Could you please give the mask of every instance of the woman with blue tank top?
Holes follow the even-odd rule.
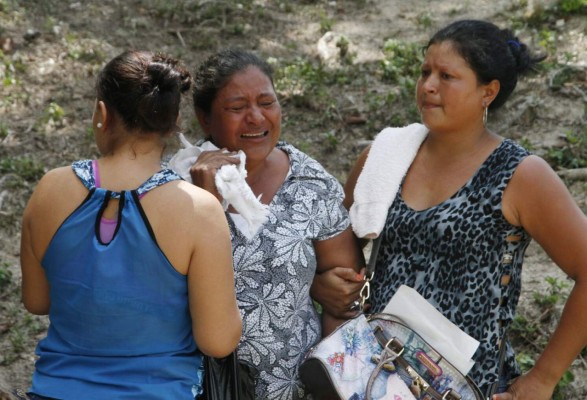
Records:
[[[228,355],[237,345],[241,332],[241,321],[236,302],[229,230],[221,205],[213,195],[184,181],[172,171],[160,167],[165,138],[176,132],[181,97],[191,86],[191,76],[176,60],[163,55],[144,52],[127,51],[114,58],[103,69],[97,79],[97,94],[92,125],[101,158],[74,162],[72,166],[53,169],[42,178],[30,199],[23,217],[21,243],[22,289],[24,306],[33,314],[49,314],[50,322],[47,336],[39,342],[36,351],[38,355],[29,396],[42,399],[192,399],[201,391],[201,353],[217,357]]]
[[[587,344],[587,219],[562,182],[546,162],[515,143],[496,134],[486,125],[487,113],[502,106],[515,88],[519,76],[533,69],[541,58],[532,56],[527,47],[507,29],[502,29],[487,21],[466,20],[455,22],[438,31],[427,44],[416,90],[416,101],[426,133],[409,167],[382,218],[381,242],[372,283],[371,312],[381,312],[401,284],[414,288],[452,322],[480,342],[470,375],[491,400],[546,400],[551,398],[556,385],[573,360]],[[556,263],[575,283],[556,330],[532,369],[522,375],[505,333],[513,320],[521,290],[521,275],[524,252],[533,237]],[[359,200],[360,177],[369,163],[369,154],[381,154],[381,141],[376,138],[372,145],[362,153],[345,186],[345,205],[351,208],[352,223],[362,221],[353,219],[353,212]],[[325,279],[316,281],[316,285],[328,283]],[[500,356],[503,348],[505,361]]]

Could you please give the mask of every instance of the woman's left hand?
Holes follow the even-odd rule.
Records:
[[[534,373],[531,371],[516,379],[510,386],[506,393],[497,394],[492,397],[492,400],[550,400],[554,391],[554,387],[545,382],[545,380],[541,379]]]
[[[312,284],[311,293],[312,297],[321,304],[325,311],[337,318],[346,319],[351,318],[357,314],[358,309],[351,309],[352,304],[359,299],[359,294],[364,282],[363,278],[364,272],[358,273],[351,268],[341,267],[336,267],[316,275]]]

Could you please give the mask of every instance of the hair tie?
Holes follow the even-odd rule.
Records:
[[[520,44],[517,40],[508,40],[507,43],[510,44],[514,45],[519,51],[521,45]]]

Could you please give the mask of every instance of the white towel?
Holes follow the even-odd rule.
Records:
[[[243,234],[250,240],[267,219],[269,212],[268,206],[260,202],[246,182],[247,172],[245,168],[246,157],[244,151],[239,151],[235,157],[239,157],[240,161],[239,165],[225,165],[220,168],[216,174],[215,179],[215,183],[218,191],[223,198],[222,203],[225,211],[231,204],[247,223],[249,229],[242,229],[245,227],[239,226]],[[179,138],[184,148],[179,150],[169,161],[169,168],[172,169],[188,182],[192,182],[189,170],[196,161],[198,156],[204,151],[218,150],[218,148],[209,141],[204,142],[201,146],[194,146],[180,133]]]
[[[383,311],[398,317],[416,332],[464,375],[468,374],[475,362],[472,358],[480,343],[463,331],[449,320],[414,289],[402,284]]]
[[[378,237],[384,226],[388,211],[396,195],[403,178],[407,172],[421,144],[428,133],[428,129],[423,124],[415,123],[402,128],[385,128],[376,136],[372,144],[363,168],[357,181],[354,191],[354,201],[350,209],[350,218],[354,232],[360,238],[374,239]]]

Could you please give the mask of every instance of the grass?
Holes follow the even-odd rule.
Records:
[[[4,291],[6,287],[12,283],[13,276],[12,272],[9,268],[9,264],[4,262],[0,265],[0,291]]]
[[[31,341],[40,333],[44,331],[46,327],[42,317],[35,316],[27,312],[19,301],[8,301],[9,299],[20,298],[20,289],[18,280],[15,278],[11,270],[11,264],[5,261],[0,264],[0,309],[3,317],[2,320],[3,325],[0,337],[0,345],[2,349],[0,352],[0,365],[9,365],[29,351],[31,345]]]
[[[587,126],[584,126],[582,132],[578,131],[567,131],[565,134],[565,145],[557,147],[550,147],[547,151],[545,158],[554,169],[570,169],[587,167]]]
[[[562,307],[568,296],[569,284],[554,277],[545,278],[548,287],[546,291],[533,292],[532,296],[535,307],[534,314],[518,314],[514,319],[510,328],[509,336],[517,352],[516,359],[523,373],[529,370],[535,365],[534,355],[541,352],[546,345],[551,333],[548,326],[552,326],[559,319]],[[575,378],[571,371],[566,371],[556,387],[552,399],[557,400],[563,400],[567,399],[566,391]]]
[[[0,160],[0,173],[5,174],[11,173],[16,175],[26,181],[35,182],[39,180],[43,175],[45,171],[43,166],[30,158],[26,157],[15,157],[10,156],[4,157]]]

